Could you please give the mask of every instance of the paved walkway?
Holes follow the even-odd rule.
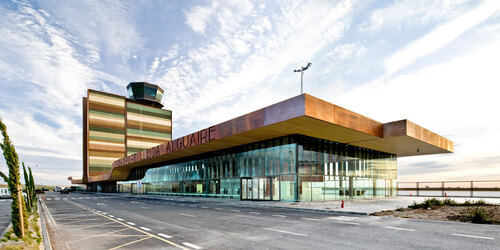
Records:
[[[375,212],[385,210],[394,210],[398,208],[405,208],[415,202],[419,203],[430,197],[406,197],[401,196],[376,198],[370,199],[352,199],[344,200],[344,208],[341,208],[341,201],[326,201],[304,202],[286,202],[264,201],[245,201],[234,199],[198,197],[174,196],[150,195],[135,195],[127,193],[97,193],[101,195],[141,198],[148,199],[171,200],[202,203],[248,207],[261,207],[278,208],[296,210],[303,210],[330,213],[368,215]],[[460,198],[450,197],[450,199],[460,202],[467,200],[473,201],[482,199],[490,203],[500,204],[500,199],[482,198]],[[445,199],[442,197],[435,197],[441,199]]]

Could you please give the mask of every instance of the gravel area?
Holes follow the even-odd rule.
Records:
[[[444,206],[436,207],[429,209],[414,209],[406,208],[394,210],[387,210],[379,212],[372,213],[371,215],[376,216],[382,216],[403,218],[422,219],[430,220],[453,221],[462,221],[466,218],[467,211],[477,208],[484,209],[489,211],[492,224],[500,224],[500,206],[497,205],[493,206]]]

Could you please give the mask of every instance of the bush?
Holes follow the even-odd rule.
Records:
[[[470,208],[465,211],[464,212],[466,216],[465,216],[463,221],[469,221],[473,223],[486,224],[491,224],[491,212],[488,210],[483,208],[479,208],[475,207],[477,208]]]
[[[430,199],[426,199],[424,202],[420,203],[416,203],[415,200],[412,205],[408,206],[408,208],[414,209],[418,209],[422,208],[426,209],[434,207],[438,207],[443,206],[443,202],[441,200],[434,198]]]
[[[448,198],[444,200],[443,201],[443,205],[454,206],[456,206],[461,205],[459,203],[455,202],[455,201]]]

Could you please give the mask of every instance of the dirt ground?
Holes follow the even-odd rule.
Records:
[[[411,209],[407,208],[395,210],[390,210],[378,212],[370,214],[376,216],[383,216],[404,218],[423,219],[431,220],[452,221],[464,221],[465,216],[467,209],[478,208],[483,208],[489,211],[491,216],[491,220],[492,224],[500,224],[500,206],[443,206],[439,207],[435,207],[431,209]]]

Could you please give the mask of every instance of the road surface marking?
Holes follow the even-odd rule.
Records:
[[[256,212],[248,212],[251,214],[260,214],[262,213]]]
[[[166,235],[162,233],[158,233],[159,236],[169,239],[173,237],[172,236]]]
[[[463,237],[476,238],[483,239],[494,240],[494,238],[481,236],[468,235],[460,234],[451,234],[451,235]]]
[[[131,201],[131,203],[136,204],[140,204],[140,202]]]
[[[102,214],[106,215],[107,213],[106,212],[102,212]]]
[[[230,210],[228,211],[237,212],[241,212],[238,210]]]
[[[51,198],[47,198],[47,200],[53,200]]]
[[[136,225],[136,224],[132,222],[128,222],[126,223],[133,226],[134,225]]]
[[[70,198],[74,200],[75,198],[74,197]]]
[[[112,215],[110,215],[108,216],[113,218],[115,216]]]
[[[409,231],[415,231],[417,230],[404,228],[392,227],[386,227],[384,228],[396,230]]]
[[[181,206],[185,206],[185,204],[178,204]]]
[[[360,223],[351,222],[343,221],[338,221],[335,223],[343,224],[356,225],[360,225]]]
[[[124,220],[121,218],[117,218],[117,220],[122,221]]]
[[[183,242],[182,244],[195,249],[202,249],[202,248],[198,246],[187,242]]]
[[[63,200],[67,200],[69,198],[63,198]]]
[[[308,220],[315,221],[319,221],[319,219],[311,218],[300,218],[303,220]]]
[[[221,208],[215,208],[215,210],[224,210]]]
[[[103,203],[97,203],[97,205],[105,206],[109,206]]]
[[[309,235],[298,233],[282,230],[275,229],[269,228],[265,228],[263,229],[267,230],[283,233],[294,235],[307,237]]]
[[[203,206],[201,208],[207,209],[209,207]]]
[[[101,211],[100,210],[96,210],[96,212],[101,213]]]
[[[197,207],[194,205],[188,205],[191,207]]]
[[[148,236],[150,237],[147,237],[140,239],[130,242],[129,242],[125,244],[120,245],[116,247],[110,249],[108,250],[113,250],[121,248],[125,246],[126,246],[142,241],[146,240],[150,238],[152,238],[152,236]]]
[[[144,227],[139,227],[142,229],[146,231],[151,231],[151,229]]]
[[[140,207],[143,209],[151,209],[148,207]]]
[[[196,217],[198,216],[188,214],[180,213],[178,214],[189,217]]]
[[[288,217],[284,215],[274,214],[271,216],[278,217]]]

